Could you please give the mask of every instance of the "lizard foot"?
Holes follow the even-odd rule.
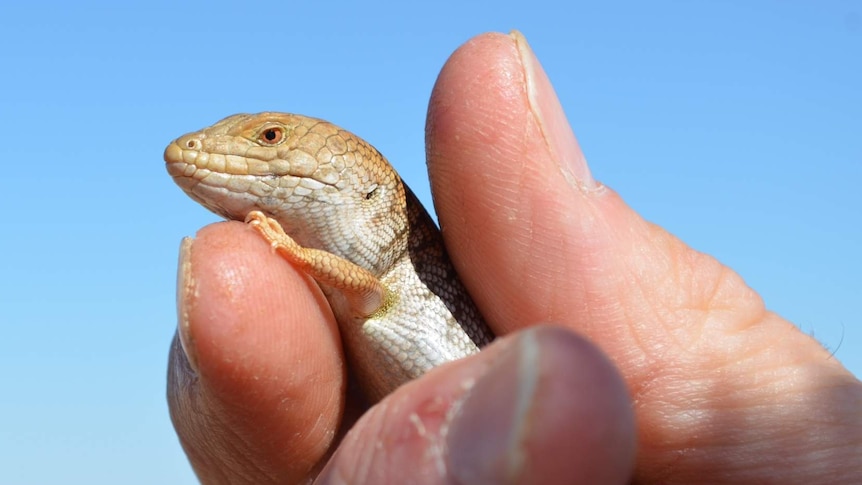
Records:
[[[282,249],[290,253],[297,253],[301,248],[283,229],[279,222],[259,211],[252,211],[245,217],[245,222],[259,233],[269,243],[273,250]]]
[[[302,247],[285,232],[279,222],[259,211],[252,211],[246,217],[245,222],[258,232],[270,245],[272,249],[318,282],[344,292],[356,314],[366,317],[381,314],[389,309],[395,302],[395,295],[388,291],[375,275],[365,269],[348,260],[334,254],[319,249]]]

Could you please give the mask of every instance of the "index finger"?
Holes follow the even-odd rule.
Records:
[[[309,475],[328,452],[340,423],[345,397],[345,373],[337,327],[325,299],[316,284],[270,250],[258,234],[240,222],[222,222],[202,229],[195,240],[182,245],[178,287],[179,336],[183,346],[173,345],[169,377],[168,395],[173,422],[187,455],[201,481],[248,483],[295,482]]]

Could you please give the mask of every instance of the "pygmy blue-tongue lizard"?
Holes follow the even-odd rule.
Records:
[[[376,401],[406,381],[418,377],[435,366],[470,355],[494,338],[450,263],[440,232],[428,214],[386,159],[374,147],[351,133],[324,121],[291,113],[236,114],[200,131],[185,135],[172,142],[163,153],[169,174],[190,197],[227,219],[245,220],[261,234],[281,256],[316,280],[323,290],[337,320],[350,364],[369,398]]]

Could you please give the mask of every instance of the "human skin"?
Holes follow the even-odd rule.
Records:
[[[349,386],[335,321],[317,284],[279,258],[253,230],[235,221],[206,227],[181,247],[178,300],[179,332],[171,348],[168,395],[173,422],[190,461],[203,484],[328,483],[845,483],[862,482],[862,384],[815,340],[764,307],[762,299],[733,271],[644,220],[607,187],[594,181],[550,84],[522,36],[482,34],[458,49],[443,68],[432,94],[426,128],[428,163],[436,209],[452,260],[498,340],[475,356],[437,368],[369,408]]]

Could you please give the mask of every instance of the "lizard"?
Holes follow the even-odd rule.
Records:
[[[246,221],[285,259],[315,280],[322,289],[338,323],[348,361],[368,399],[376,402],[405,382],[417,378],[435,366],[473,354],[495,338],[451,264],[440,231],[420,202],[383,155],[367,142],[348,131],[320,119],[289,113],[266,112],[232,115],[204,129],[181,136],[169,144],[163,153],[168,173],[191,198],[226,219]]]

